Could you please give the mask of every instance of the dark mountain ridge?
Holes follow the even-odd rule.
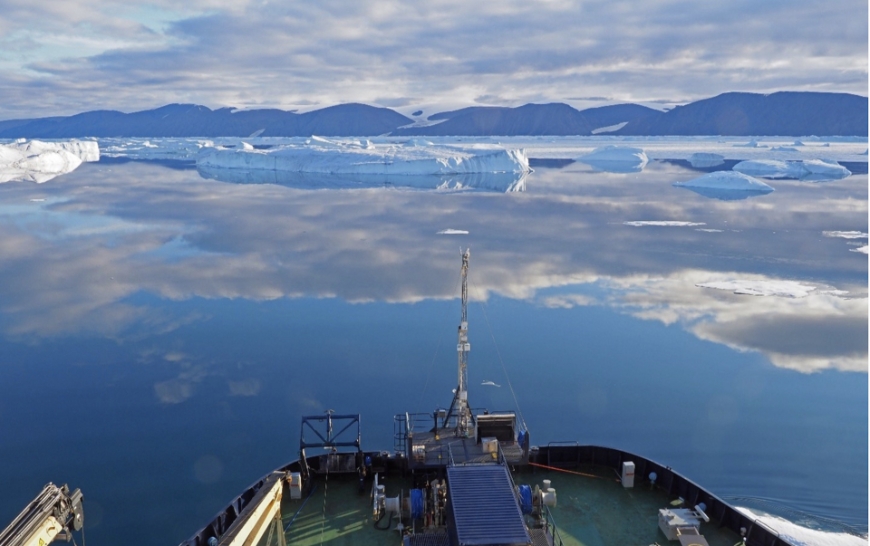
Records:
[[[0,138],[149,137],[290,136],[373,136],[389,134],[395,136],[587,136],[598,130],[625,123],[620,129],[605,134],[640,136],[672,135],[773,136],[868,136],[868,97],[842,93],[780,92],[767,95],[733,92],[698,101],[663,112],[636,104],[618,104],[579,111],[565,103],[529,104],[518,107],[471,107],[431,115],[426,119],[432,124],[422,125],[393,110],[356,103],[342,104],[304,113],[274,109],[240,111],[230,108],[211,109],[195,104],[171,104],[155,109],[129,113],[107,110],[90,111],[70,116],[0,121]]]

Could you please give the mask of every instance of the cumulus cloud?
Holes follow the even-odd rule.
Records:
[[[461,106],[477,102],[511,104],[535,101],[565,101],[572,97],[607,97],[617,101],[696,99],[726,91],[823,90],[867,93],[867,3],[856,0],[823,5],[811,2],[753,2],[746,0],[724,4],[668,0],[631,5],[589,1],[472,3],[443,0],[420,3],[334,0],[322,3],[196,0],[181,6],[160,0],[147,3],[17,0],[6,2],[0,20],[0,119],[73,113],[102,106],[129,111],[175,102],[194,102],[210,106],[291,107],[356,101],[414,109],[422,103]]]

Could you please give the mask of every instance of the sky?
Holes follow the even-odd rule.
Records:
[[[866,0],[819,2],[812,0],[739,0],[708,2],[693,0],[652,0],[641,2],[566,0],[471,2],[467,0],[429,0],[425,2],[366,0],[271,1],[267,0],[203,0],[138,2],[126,0],[0,0],[0,119],[66,115],[94,109],[144,110],[175,102],[201,104],[209,107],[270,108],[305,111],[351,101],[393,108],[407,115],[419,109],[428,114],[453,108],[478,105],[517,106],[531,102],[563,102],[582,108],[629,101],[665,107],[732,91],[767,92],[786,90],[868,93],[868,5]]]

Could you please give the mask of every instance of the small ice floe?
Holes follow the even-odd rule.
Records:
[[[851,172],[844,167],[833,161],[815,160],[793,161],[767,160],[747,160],[734,165],[733,170],[744,174],[766,178],[788,178],[809,181],[837,180],[850,176]]]
[[[706,153],[700,152],[691,154],[688,160],[692,167],[699,168],[712,167],[720,165],[724,163],[724,156],[716,153]]]
[[[690,227],[707,225],[704,223],[700,223],[680,221],[627,221],[622,223],[627,226],[640,227],[646,226],[665,227]]]
[[[644,151],[640,148],[621,146],[611,146],[598,147],[588,154],[575,158],[576,161],[585,163],[600,171],[618,173],[628,173],[641,172],[648,162],[648,158]]]
[[[748,175],[733,171],[715,171],[685,182],[679,182],[672,184],[676,187],[681,187],[689,189],[703,196],[723,200],[739,200],[754,196],[764,195],[775,190],[767,184]]]
[[[74,140],[62,142],[48,142],[33,140],[19,139],[14,143],[6,145],[0,145],[0,183],[15,180],[42,183],[52,179],[59,175],[71,172],[80,166],[83,161],[99,161],[99,147],[96,141],[82,141]]]
[[[850,252],[862,253],[866,255],[868,254],[868,245],[864,245],[864,246],[852,249],[850,249]]]
[[[823,235],[827,237],[850,239],[868,239],[868,234],[863,232],[857,231],[823,231]]]
[[[464,230],[452,229],[448,228],[437,232],[438,235],[468,235],[470,231]]]
[[[47,199],[43,198],[31,198],[30,201],[33,202],[43,202]]]
[[[708,228],[696,228],[695,231],[705,232],[716,233],[720,233],[724,232],[724,230]]]
[[[487,380],[483,380],[485,381],[482,381],[481,385],[486,386],[490,386],[499,387],[502,385],[497,384],[492,381]]]
[[[775,296],[797,298],[806,297],[811,292],[817,289],[815,286],[803,284],[797,281],[777,280],[734,280],[732,281],[721,281],[695,284],[697,287],[731,291],[736,294],[744,295],[763,296]]]
[[[771,148],[771,151],[790,152],[795,152],[799,151],[796,148],[787,146],[777,146]]]
[[[793,146],[804,146],[804,143],[800,140],[795,140],[793,144]]]
[[[749,143],[741,144],[743,143],[734,144],[733,147],[738,147],[759,148],[767,148],[767,146],[761,145],[754,139],[753,139],[748,142]]]

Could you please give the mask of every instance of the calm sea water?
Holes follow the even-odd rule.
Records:
[[[42,185],[14,183],[0,185],[0,502],[0,522],[8,522],[49,481],[83,488],[86,500],[86,534],[89,544],[175,544],[189,537],[244,487],[297,455],[300,416],[330,410],[361,414],[364,449],[391,449],[393,414],[446,406],[454,384],[460,247],[472,247],[469,371],[472,405],[497,410],[519,408],[535,443],[570,440],[625,448],[669,465],[735,504],[794,509],[867,530],[867,254],[854,251],[868,240],[830,236],[833,231],[867,231],[867,172],[834,182],[774,181],[775,193],[738,200],[713,199],[673,185],[701,174],[682,162],[652,161],[641,174],[600,173],[579,163],[544,161],[525,181],[525,192],[474,191],[450,192],[395,187],[357,187],[345,181],[317,191],[317,181],[293,185],[235,183],[201,177],[189,164],[103,161]],[[754,296],[698,286],[727,282],[778,290],[782,295]],[[625,225],[636,221],[675,221],[699,224],[667,227]],[[444,229],[468,230],[468,235],[440,235]]]

